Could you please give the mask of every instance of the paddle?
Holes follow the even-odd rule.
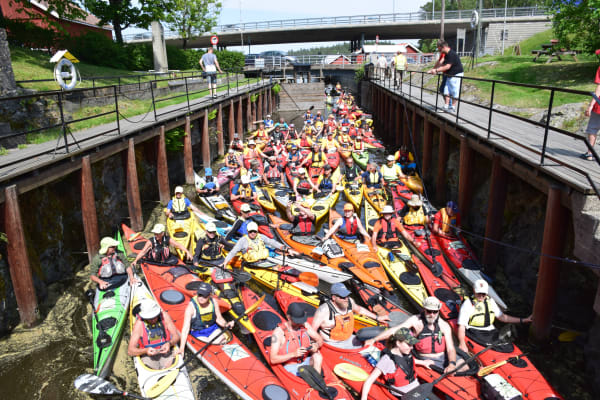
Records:
[[[97,336],[96,344],[100,350],[98,353],[98,362],[99,360],[104,348],[109,347],[112,343],[112,339],[104,330],[98,319],[97,313],[96,313],[94,305],[95,293],[93,289],[88,289],[85,294],[88,300],[92,307],[92,313],[94,317],[99,333],[98,338]]]
[[[333,400],[336,396],[330,392],[324,380],[320,373],[315,370],[311,365],[305,365],[298,368],[298,374],[309,386],[318,391],[321,395],[325,395],[328,399]],[[336,389],[330,388],[334,390]]]
[[[434,381],[421,384],[416,388],[410,391],[403,396],[402,400],[420,400],[429,397],[433,390],[434,386],[447,376],[455,372],[473,360],[480,355],[494,346],[506,341],[510,340],[513,334],[511,325],[506,325],[500,330],[498,340],[490,344],[483,349],[466,360],[461,360],[455,368],[441,375],[436,379]]]
[[[176,379],[181,369],[209,346],[218,338],[225,333],[229,329],[225,328],[221,330],[221,332],[198,350],[194,355],[162,377],[147,391],[147,395],[151,398],[155,398],[165,391]],[[248,315],[250,313],[256,310],[265,298],[265,294],[261,298],[245,310],[246,311],[235,319],[234,322],[237,322]]]
[[[487,375],[493,372],[495,369],[500,367],[508,363],[516,362],[517,361],[522,357],[523,357],[528,353],[523,353],[520,355],[511,357],[504,360],[491,365],[480,368],[478,372],[477,371],[477,376],[482,377]]]
[[[148,398],[126,392],[115,387],[112,383],[93,374],[82,374],[75,379],[74,386],[77,390],[91,394],[107,396],[120,396],[143,400],[150,400]]]
[[[219,264],[214,264],[205,260],[199,260],[199,263],[207,267],[214,267],[219,269],[232,275],[235,280],[241,283],[245,283],[251,280],[252,276],[248,272],[244,271],[236,271],[227,269],[223,267]],[[185,264],[192,269],[200,272],[204,272],[198,267],[192,264]]]

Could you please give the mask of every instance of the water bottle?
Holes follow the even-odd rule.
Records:
[[[364,357],[374,368],[377,364],[377,361],[370,353],[366,353],[364,356]]]

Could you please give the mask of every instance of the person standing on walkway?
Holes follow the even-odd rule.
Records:
[[[597,100],[600,99],[600,65],[596,72],[594,83],[596,84],[595,95],[590,102],[588,109],[585,111],[585,115],[590,118],[585,132],[586,133],[591,147],[595,146],[597,136],[600,131],[600,105]],[[593,161],[593,156],[590,150],[588,150],[580,156],[589,161]],[[595,52],[598,56],[600,53],[600,48]]]
[[[398,84],[402,88],[403,75],[407,65],[407,60],[405,55],[406,51],[406,46],[400,46],[397,52],[397,55],[393,58],[392,62],[394,69],[394,86],[398,88]]]
[[[220,73],[224,73],[221,69],[216,56],[212,47],[209,47],[207,51],[201,58],[199,62],[202,69],[206,74],[207,81],[210,94],[213,98],[217,97],[216,91],[217,85],[217,69]]]
[[[388,63],[386,58],[385,55],[381,54],[378,59],[377,61],[377,65],[379,70],[379,78],[383,80],[385,78],[387,70]]]
[[[450,47],[446,41],[440,40],[437,47],[440,52],[444,54],[444,58],[439,59],[434,68],[430,69],[427,73],[432,74],[443,73],[446,79],[446,83],[443,89],[443,92],[445,100],[444,110],[451,111],[455,111],[460,93],[461,79],[464,74],[464,70],[458,54],[453,50]],[[455,99],[454,106],[451,99]]]

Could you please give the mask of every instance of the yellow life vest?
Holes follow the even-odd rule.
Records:
[[[184,212],[188,209],[185,205],[185,201],[186,197],[182,195],[181,199],[176,197],[176,196],[172,197],[172,206],[171,211],[174,213],[180,213]]]
[[[247,199],[252,197],[253,195],[253,193],[251,185],[249,184],[246,186],[240,183],[238,189],[238,195],[242,196],[242,197]]]
[[[248,243],[248,248],[246,252],[241,256],[245,261],[249,263],[253,263],[268,258],[269,252],[264,243],[261,237],[258,235],[255,240],[250,239],[248,235],[244,235],[247,239]]]
[[[356,150],[364,150],[364,142],[360,141],[356,141],[355,140],[353,149]],[[357,145],[360,143],[360,146]]]
[[[495,317],[494,311],[491,306],[491,302],[489,296],[486,296],[485,300],[481,302],[477,301],[474,297],[470,298],[474,306],[474,311],[472,315],[469,320],[469,326],[476,327],[485,327],[493,325]],[[490,316],[489,317],[489,321],[486,321],[486,315]]]
[[[405,56],[401,54],[400,55],[396,55],[394,58],[394,62],[396,70],[405,70],[406,68],[407,61]]]
[[[381,166],[381,172],[383,176],[386,181],[395,180],[399,179],[400,175],[399,170],[400,167],[395,164],[391,167],[386,166],[385,164]]]
[[[450,233],[451,231],[450,227],[456,225],[456,214],[454,217],[450,217],[446,212],[446,208],[443,208],[440,210],[442,219],[440,229],[445,233]]]
[[[313,151],[311,154],[311,167],[315,168],[319,168],[324,166],[325,162],[324,160],[325,158],[321,150],[316,153]]]
[[[423,211],[422,207],[419,208],[419,209],[415,211],[411,210],[405,215],[403,220],[405,224],[410,225],[425,225],[426,221],[426,217]]]

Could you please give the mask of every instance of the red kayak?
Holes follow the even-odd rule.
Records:
[[[217,182],[219,186],[223,186],[231,180],[235,180],[238,176],[240,172],[240,167],[236,168],[222,167],[219,171],[216,178]]]
[[[323,175],[323,168],[321,167],[309,167],[308,170],[309,175],[313,184],[317,184],[318,180],[321,175]]]
[[[273,233],[268,225],[267,220],[262,208],[259,203],[255,200],[247,201],[247,202],[240,200],[235,200],[231,202],[234,209],[237,214],[241,216],[241,208],[243,204],[249,204],[252,210],[250,214],[253,218],[253,220],[257,221],[259,228],[259,232],[265,235],[270,238],[274,237]],[[230,196],[235,184],[233,181],[230,184]]]
[[[402,210],[406,202],[411,199],[411,198],[414,193],[401,181],[394,181],[387,183],[387,186],[392,195],[394,210],[398,211]]]
[[[340,157],[339,153],[336,151],[331,153],[327,152],[327,161],[328,163],[331,167],[334,172],[339,165],[340,161]]]
[[[302,378],[291,373],[284,368],[283,364],[278,364],[272,365],[269,361],[269,353],[272,333],[276,327],[284,321],[282,317],[265,301],[258,308],[249,315],[255,327],[254,337],[256,342],[262,353],[272,369],[282,382],[285,382],[287,388],[293,399],[313,400],[332,399],[348,400],[352,398],[351,394],[346,390],[344,386],[334,374],[331,369],[324,364],[322,370],[323,374],[329,396],[309,386]],[[251,290],[244,286],[241,290],[242,298],[245,304],[248,308],[259,300],[259,296]],[[247,375],[253,376],[253,371]]]

